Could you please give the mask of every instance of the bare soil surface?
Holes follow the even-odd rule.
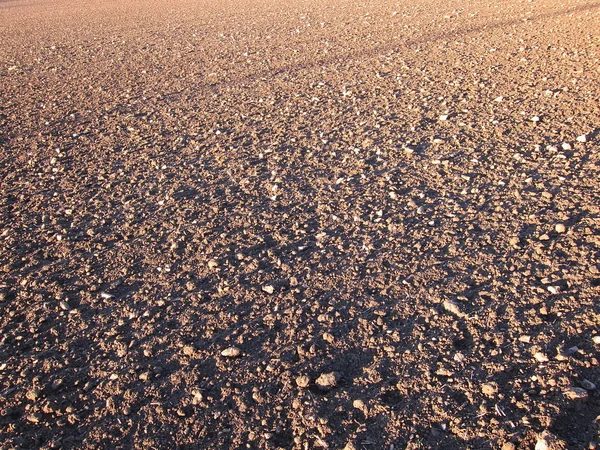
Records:
[[[589,0],[432,1],[332,0],[157,1],[1,0],[0,9],[0,448],[146,448],[367,449],[596,449],[600,410],[600,192],[600,2]]]

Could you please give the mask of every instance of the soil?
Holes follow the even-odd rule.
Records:
[[[452,449],[597,448],[600,409],[600,195],[600,3],[592,0],[408,1],[359,0],[161,1],[1,0],[0,9],[0,448],[71,448]]]

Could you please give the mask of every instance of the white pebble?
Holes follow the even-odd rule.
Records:
[[[262,289],[263,291],[269,294],[273,294],[274,292],[274,287],[271,285],[266,285],[262,287]]]
[[[235,347],[229,347],[221,352],[221,355],[225,357],[236,357],[240,355],[241,354],[241,350],[239,348]]]

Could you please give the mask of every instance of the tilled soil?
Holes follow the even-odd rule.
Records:
[[[0,448],[158,448],[373,449],[458,448],[491,449],[594,448],[599,438],[600,258],[600,3],[591,0],[405,1],[358,0],[160,1],[2,0],[0,4],[0,424]]]

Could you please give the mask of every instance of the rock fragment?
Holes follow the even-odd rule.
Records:
[[[555,231],[558,233],[564,233],[566,230],[566,228],[564,224],[560,223],[555,225]]]
[[[262,289],[263,291],[269,294],[273,294],[274,292],[274,287],[271,285],[266,285],[262,287]]]
[[[449,312],[459,317],[464,317],[465,315],[461,310],[459,305],[458,304],[458,303],[453,300],[445,300],[443,304],[444,309]]]
[[[335,339],[333,335],[329,333],[325,332],[322,336],[325,341],[331,344],[333,344],[335,341]]]
[[[362,411],[366,411],[366,406],[363,400],[359,399],[357,399],[353,401],[353,407]]]
[[[566,443],[548,431],[545,431],[539,435],[539,436],[535,446],[535,450],[566,450],[567,448]]]
[[[26,419],[30,422],[36,424],[40,422],[41,421],[41,417],[40,415],[36,413],[32,413],[32,414],[27,415]]]
[[[225,357],[232,358],[237,357],[241,355],[241,350],[238,348],[233,346],[227,348],[221,352],[221,355]]]

